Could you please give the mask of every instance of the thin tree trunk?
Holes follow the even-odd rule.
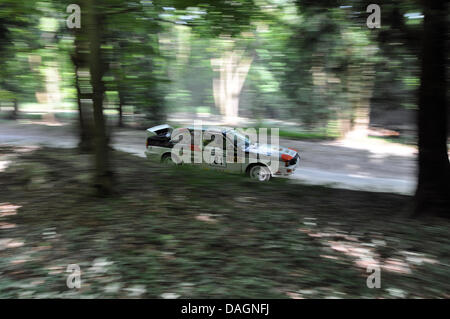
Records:
[[[89,50],[87,37],[85,28],[75,29],[74,52],[71,57],[72,62],[75,70],[75,77],[74,81],[77,92],[77,100],[79,120],[78,127],[79,142],[77,147],[83,152],[89,152],[93,151],[94,145],[92,130],[93,124],[92,99],[92,93],[90,89],[89,64]],[[87,14],[82,10],[82,19],[84,20]]]
[[[17,119],[19,109],[18,111],[18,102],[17,98],[14,98],[13,101],[13,113],[12,115],[13,119]]]
[[[123,115],[123,107],[125,104],[125,98],[123,82],[124,80],[124,76],[123,69],[121,63],[121,58],[123,57],[123,53],[125,49],[123,43],[119,40],[117,44],[115,45],[114,50],[114,57],[115,63],[113,64],[112,71],[113,69],[116,84],[116,88],[118,93],[118,101],[119,99],[118,107],[119,117],[118,124],[119,128],[124,126]]]
[[[345,136],[355,138],[362,138],[367,137],[370,123],[370,99],[372,95],[372,92],[375,79],[373,74],[373,64],[369,62],[357,67],[353,66],[349,66],[348,77],[347,83],[348,87],[347,91],[352,105],[352,115],[350,132],[343,132]]]
[[[91,96],[86,96],[86,94],[82,91],[80,83],[82,81],[79,74],[82,69],[82,58],[79,52],[79,47],[76,47],[76,53],[72,57],[72,61],[75,67],[75,84],[77,92],[77,100],[79,119],[78,127],[79,139],[78,148],[83,152],[91,152],[93,148],[93,144],[92,129],[89,127],[92,126],[92,120],[90,114],[90,110],[84,105],[88,99],[91,99]],[[86,64],[87,60],[83,62]]]
[[[118,107],[119,117],[118,125],[119,127],[123,127],[124,126],[123,119],[123,112],[124,98],[123,93],[121,88],[119,86],[118,91],[118,95],[119,103]]]
[[[99,195],[107,195],[113,192],[113,178],[110,166],[110,158],[108,143],[108,139],[103,111],[104,87],[102,79],[105,67],[103,61],[101,51],[101,33],[103,21],[103,17],[96,7],[93,0],[86,1],[87,19],[87,28],[90,51],[89,60],[89,66],[93,96],[93,108],[95,128],[94,127],[95,139],[94,145],[95,149],[95,167],[96,171],[95,180],[95,186],[97,187]]]
[[[418,185],[415,196],[415,215],[424,214],[436,214],[450,217],[450,208],[449,204],[450,192],[449,185],[450,179],[447,143],[447,132],[446,67],[446,14],[447,14],[445,1],[434,0],[436,1],[423,1],[425,18],[424,23],[424,33],[422,46],[421,67],[421,84],[419,90],[418,135],[419,157],[419,164]]]

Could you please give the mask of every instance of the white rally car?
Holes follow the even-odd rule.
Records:
[[[267,181],[273,176],[289,176],[295,171],[299,164],[300,158],[297,150],[274,145],[254,143],[246,136],[233,128],[221,127],[181,128],[174,129],[167,124],[163,124],[147,129],[146,149],[145,153],[148,159],[153,159],[164,163],[189,164],[200,165],[207,169],[214,169],[238,173],[248,174],[251,178],[261,181]]]

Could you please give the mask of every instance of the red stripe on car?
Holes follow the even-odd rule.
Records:
[[[294,158],[292,157],[294,156],[291,156],[287,154],[282,154],[281,157],[282,160],[285,161],[289,161]]]

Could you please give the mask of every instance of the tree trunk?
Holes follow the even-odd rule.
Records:
[[[123,107],[125,104],[125,91],[123,83],[125,79],[124,73],[121,62],[123,57],[123,53],[125,50],[123,43],[119,40],[115,45],[113,51],[113,57],[115,62],[112,65],[112,70],[114,74],[115,81],[118,94],[118,110],[119,116],[118,123],[118,127],[124,127],[123,116]]]
[[[238,117],[239,99],[242,88],[250,68],[252,62],[252,58],[245,58],[243,52],[233,51],[227,52],[219,59],[212,59],[211,63],[215,70],[219,72],[219,78],[213,80],[213,90],[215,103],[222,115],[225,115],[226,121],[230,124],[236,124]]]
[[[83,152],[89,152],[93,150],[92,121],[92,113],[90,109],[93,104],[86,102],[92,99],[91,94],[87,94],[82,91],[81,85],[83,78],[80,74],[83,70],[83,66],[87,71],[87,61],[82,57],[82,53],[80,53],[80,45],[79,40],[75,40],[75,53],[72,57],[72,61],[74,65],[75,69],[75,84],[77,92],[77,100],[79,119],[78,127],[79,139],[78,148]],[[84,79],[86,81],[89,79]]]
[[[123,93],[121,88],[119,86],[118,91],[118,95],[119,103],[118,107],[119,117],[118,125],[119,127],[123,127],[124,126],[123,121],[123,112],[124,98]]]
[[[113,185],[113,178],[110,166],[109,149],[108,145],[109,141],[106,131],[105,121],[103,111],[104,87],[102,79],[104,73],[105,67],[101,52],[101,32],[103,25],[103,17],[99,10],[95,5],[93,0],[86,0],[87,19],[86,28],[87,28],[89,45],[90,50],[89,61],[90,79],[92,88],[93,96],[94,134],[95,170],[95,186],[97,187],[99,195],[107,195],[112,193]]]
[[[350,101],[352,105],[351,126],[349,131],[343,133],[346,137],[359,139],[367,137],[368,135],[370,119],[370,100],[372,93],[375,78],[373,70],[374,67],[372,63],[368,62],[363,64],[360,66],[350,66],[347,75],[347,90]]]
[[[74,51],[71,57],[75,72],[75,77],[74,81],[77,92],[77,100],[79,120],[78,125],[78,130],[79,140],[78,147],[81,152],[86,152],[91,153],[94,149],[93,121],[92,100],[92,91],[90,87],[89,64],[89,45],[87,37],[87,31],[85,27],[78,29],[73,29],[75,38],[74,43]],[[82,15],[81,20],[85,20],[87,16],[85,10],[81,10]]]
[[[450,211],[449,200],[450,196],[449,187],[450,178],[449,171],[449,163],[447,147],[447,127],[446,73],[446,52],[445,48],[446,42],[446,8],[445,1],[434,0],[436,1],[423,1],[425,18],[424,23],[424,33],[422,46],[421,67],[421,81],[419,92],[418,133],[419,163],[418,185],[415,196],[415,215],[426,214],[444,215],[450,218]]]
[[[18,103],[17,98],[14,98],[13,101],[13,110],[12,117],[13,119],[17,119],[18,113]]]

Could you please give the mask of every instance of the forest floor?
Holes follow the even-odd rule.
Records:
[[[277,179],[270,183],[256,183],[245,177],[201,170],[193,167],[166,167],[120,151],[112,152],[117,194],[109,198],[96,198],[90,185],[92,169],[89,155],[79,154],[73,149],[10,146],[0,148],[0,298],[259,298],[450,298],[450,245],[448,221],[436,218],[412,219],[408,217],[411,207],[411,196],[327,188],[321,186],[293,185],[284,179]],[[67,288],[68,264],[77,264],[81,269],[81,289]],[[381,267],[381,288],[367,288],[368,267]]]

